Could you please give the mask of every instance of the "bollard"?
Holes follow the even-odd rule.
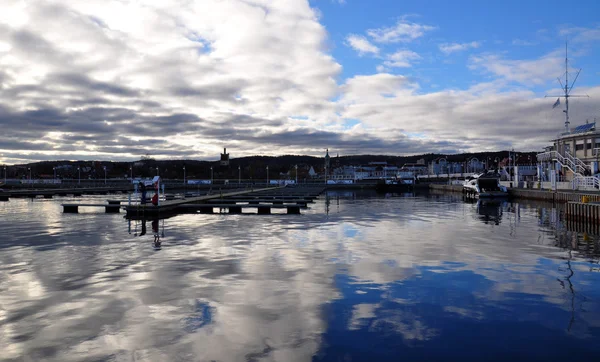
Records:
[[[583,197],[582,195],[582,200],[581,202],[585,204],[587,204],[589,201],[589,197],[584,195]]]

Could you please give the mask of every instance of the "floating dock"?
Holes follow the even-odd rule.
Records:
[[[304,208],[324,191],[324,187],[314,188],[294,188],[278,186],[260,189],[240,191],[195,197],[161,202],[158,206],[150,205],[128,205],[124,207],[128,217],[154,217],[168,213],[190,212],[213,213],[215,208],[227,209],[229,214],[240,214],[243,209],[257,209],[257,214],[270,214],[272,209],[287,209],[287,214],[300,214],[300,209]]]
[[[31,190],[5,191],[0,193],[0,201],[9,201],[10,198],[36,198],[39,196],[49,199],[53,198],[55,196],[68,196],[66,195],[80,196],[87,194],[93,195],[94,194],[105,195],[110,193],[129,192],[133,190],[133,186],[122,187],[80,188],[45,189]]]

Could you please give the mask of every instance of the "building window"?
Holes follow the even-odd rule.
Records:
[[[582,144],[576,144],[575,150],[578,151],[582,150],[584,149],[584,145]]]
[[[591,141],[586,144],[586,148],[587,150],[591,150],[592,149],[592,145]]]

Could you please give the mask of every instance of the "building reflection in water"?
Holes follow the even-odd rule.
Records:
[[[600,258],[600,226],[596,224],[565,220],[564,215],[564,209],[563,205],[554,205],[551,207],[538,207],[539,225],[551,230],[554,235],[554,246],[566,250],[566,254],[560,258],[564,260],[564,264],[557,269],[562,274],[557,280],[562,289],[566,290],[569,294],[569,299],[567,302],[570,308],[571,317],[568,324],[567,330],[570,331],[576,322],[576,314],[583,310],[583,303],[587,301],[586,297],[579,294],[573,282],[577,268],[573,268],[573,262],[583,259],[590,263],[590,272],[600,271],[598,267]]]

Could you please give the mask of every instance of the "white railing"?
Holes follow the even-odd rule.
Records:
[[[555,161],[561,164],[561,166],[568,168],[572,172],[577,175],[582,176],[587,168],[578,164],[570,158],[563,157],[561,154],[556,151],[548,151],[550,152],[545,152],[537,155],[538,161]]]
[[[591,171],[591,167],[586,164],[578,158],[572,155],[567,151],[565,151],[565,157],[571,161],[575,164],[582,167],[585,170]]]
[[[572,181],[572,185],[573,189],[600,189],[600,178],[599,178],[595,176],[577,176],[579,177],[575,177]]]
[[[591,171],[591,168],[578,158],[571,155],[570,153],[566,152],[566,158],[556,151],[549,151],[537,155],[538,161],[553,161],[558,163],[563,167],[567,168],[573,172],[574,176],[573,180],[571,181],[572,189],[600,189],[600,178],[596,176],[584,176],[585,173]]]

